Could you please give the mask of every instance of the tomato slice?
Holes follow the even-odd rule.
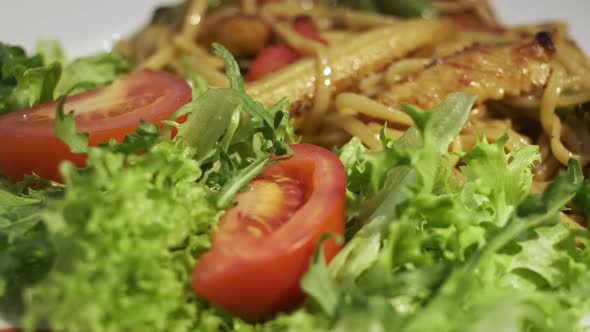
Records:
[[[262,174],[251,183],[250,190],[236,195],[237,205],[227,211],[213,237],[211,250],[201,257],[193,273],[193,287],[196,293],[218,306],[248,321],[259,321],[269,318],[274,314],[295,308],[305,298],[300,286],[300,280],[308,268],[311,257],[316,249],[321,235],[328,232],[344,235],[345,227],[345,190],[346,183],[344,167],[337,157],[326,149],[311,145],[300,144],[292,146],[294,154],[290,159],[280,161],[265,168]],[[331,238],[324,245],[324,255],[328,261],[339,251],[340,246]]]
[[[110,86],[75,95],[68,98],[64,110],[75,110],[75,119],[78,130],[89,133],[89,144],[95,146],[112,138],[121,141],[126,135],[135,131],[141,120],[157,123],[169,118],[177,109],[191,100],[191,89],[185,80],[162,71],[142,70],[114,83]],[[67,145],[54,135],[56,101],[21,110],[0,117],[0,171],[16,182],[25,175],[34,173],[44,178],[56,181],[62,181],[57,167],[63,160],[69,160],[82,167],[87,156],[80,154],[72,154]]]

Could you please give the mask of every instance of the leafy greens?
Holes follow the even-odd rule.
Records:
[[[16,46],[0,43],[0,115],[12,112],[23,108],[27,108],[56,99],[65,94],[73,87],[82,82],[86,82],[85,88],[76,90],[77,93],[96,87],[107,85],[128,72],[128,65],[126,60],[116,51],[79,58],[69,63],[65,61],[64,53],[58,42],[47,40],[39,42],[37,54],[28,56],[23,48]]]
[[[427,112],[411,106],[405,107],[416,125],[397,140],[382,135],[383,151],[369,151],[355,137],[338,152],[348,174],[347,240],[341,252],[328,264],[318,249],[301,284],[309,299],[304,307],[260,325],[250,325],[223,313],[196,297],[189,288],[191,271],[199,256],[210,247],[210,234],[220,216],[236,195],[277,156],[288,156],[295,135],[288,116],[289,102],[284,99],[267,109],[247,95],[235,59],[218,44],[213,51],[224,59],[231,89],[208,89],[199,75],[189,74],[194,100],[177,111],[163,129],[145,122],[122,142],[109,142],[100,147],[89,148],[84,134],[77,132],[72,113],[63,112],[64,98],[56,110],[57,134],[75,151],[89,154],[86,168],[78,169],[67,163],[61,165],[66,187],[41,182],[31,190],[26,182],[19,185],[0,185],[0,305],[24,302],[24,326],[30,330],[43,325],[59,331],[352,331],[583,331],[590,328],[590,285],[590,246],[586,230],[573,229],[560,222],[568,205],[590,213],[590,183],[583,179],[581,168],[574,160],[542,194],[531,194],[532,166],[540,157],[535,145],[506,153],[507,137],[493,143],[482,139],[471,151],[449,156],[448,146],[463,127],[475,98],[457,93]],[[64,79],[86,68],[74,60],[71,73],[55,64],[62,56],[53,44],[40,46],[40,55],[27,57],[22,49],[1,46],[0,111],[54,97],[57,85],[69,92],[83,77],[102,85],[126,71],[109,60],[88,59],[88,69],[98,74]],[[35,70],[58,70],[57,80],[50,75],[35,76]]]
[[[544,194],[529,194],[532,180],[531,167],[539,157],[537,147],[527,147],[509,153],[505,152],[506,137],[493,144],[483,140],[461,157],[465,163],[458,176],[449,169],[446,148],[465,121],[472,99],[464,95],[454,95],[426,115],[415,108],[409,110],[417,126],[396,141],[385,138],[385,150],[378,152],[368,151],[355,139],[342,148],[340,155],[349,173],[348,185],[351,214],[348,219],[350,240],[328,267],[323,260],[315,260],[302,284],[310,297],[308,305],[293,314],[281,316],[260,329],[266,331],[354,331],[359,330],[394,331],[585,331],[590,311],[588,280],[590,276],[590,251],[586,232],[572,229],[558,221],[564,206],[576,196],[579,205],[587,207],[583,188],[588,188],[577,161],[571,162],[568,171],[559,175]],[[450,105],[464,105],[454,109]]]
[[[243,189],[270,162],[271,156],[288,153],[292,129],[286,113],[289,105],[283,102],[269,110],[245,97],[243,90],[211,88],[201,93],[199,97],[178,110],[162,131],[155,125],[144,122],[121,143],[111,141],[99,147],[88,147],[86,134],[77,131],[73,117],[74,111],[66,113],[63,109],[66,97],[62,98],[56,109],[56,134],[74,151],[88,154],[86,168],[78,169],[68,162],[61,165],[66,187],[59,188],[60,196],[50,200],[43,190],[33,196],[10,187],[0,191],[7,210],[0,212],[4,218],[0,234],[1,244],[8,249],[0,262],[2,271],[0,298],[10,297],[24,300],[23,326],[30,330],[40,326],[48,326],[54,330],[115,331],[127,330],[216,331],[229,322],[225,317],[193,294],[190,288],[190,276],[197,259],[210,245],[210,234],[224,208],[232,202],[235,194]],[[225,58],[232,81],[242,80],[230,68],[236,61],[219,45],[218,50]],[[32,266],[25,264],[34,249],[44,253],[41,264]],[[263,117],[275,120],[271,127],[259,119]],[[207,135],[193,136],[194,131],[207,129]],[[23,274],[35,276],[34,280],[20,279]],[[8,287],[17,290],[14,295],[4,292]],[[187,120],[181,123],[176,119],[187,116]],[[33,244],[42,247],[28,249]],[[248,112],[254,106],[257,112]],[[173,128],[178,134],[172,137]]]

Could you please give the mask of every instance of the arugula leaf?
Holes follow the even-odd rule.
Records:
[[[178,127],[178,137],[190,145],[195,147],[197,152],[197,158],[202,160],[214,148],[219,140],[223,135],[230,124],[230,120],[234,111],[240,104],[240,98],[232,89],[209,89],[194,101],[182,107],[178,110],[178,114],[188,113],[189,116],[185,123]]]
[[[194,100],[206,92],[208,88],[208,84],[207,80],[193,70],[190,66],[188,62],[188,58],[186,56],[181,58],[180,63],[182,71],[182,75],[187,78],[187,80],[191,86],[192,90],[192,99]]]
[[[243,79],[239,70],[239,66],[229,51],[220,44],[214,43],[212,46],[214,53],[223,58],[226,68],[226,73],[230,81],[230,85],[242,99],[242,102],[245,110],[250,114],[253,122],[257,123],[265,137],[273,142],[273,150],[284,153],[289,150],[280,137],[275,137],[276,132],[275,123],[273,116],[276,115],[267,111],[263,105],[253,100],[245,91]],[[279,104],[285,102],[279,100]]]
[[[160,140],[160,129],[156,124],[141,120],[139,125],[135,133],[127,135],[121,143],[117,144],[116,141],[112,141],[105,145],[112,148],[112,151],[128,155],[146,152]]]
[[[23,49],[16,46],[12,46],[0,43],[0,114],[4,114],[9,113],[18,109],[30,107],[39,103],[49,101],[53,99],[53,92],[57,84],[61,74],[61,65],[58,63],[54,63],[44,66],[42,57],[39,55],[28,57]]]
[[[43,67],[31,68],[25,71],[15,87],[10,98],[10,102],[13,108],[16,109],[35,106],[35,105],[53,100],[53,92],[59,80],[62,71],[60,63],[53,63]]]
[[[38,54],[29,57],[21,47],[0,43],[0,115],[54,100],[68,93],[85,91],[94,88],[107,85],[128,72],[129,67],[127,62],[119,53],[113,52],[94,55],[77,59],[67,65],[64,61],[64,55],[60,45],[54,41],[40,41],[38,45]],[[80,82],[87,83],[80,86]]]
[[[86,136],[77,132],[72,112],[65,114],[63,108],[65,97],[60,101],[56,113],[58,135],[74,150],[88,153],[87,167],[80,169],[69,163],[64,163],[61,168],[67,188],[63,199],[53,203],[42,211],[49,241],[55,248],[53,268],[45,278],[25,291],[26,313],[22,324],[30,330],[41,325],[64,331],[82,330],[89,331],[149,329],[183,331],[197,330],[215,331],[228,326],[251,328],[242,322],[220,314],[194,295],[189,288],[191,271],[199,256],[210,247],[210,234],[223,210],[234,198],[270,161],[277,147],[289,140],[292,133],[288,119],[283,113],[288,111],[288,103],[283,101],[269,110],[259,109],[274,120],[273,127],[261,126],[245,111],[244,100],[235,89],[210,89],[174,114],[161,135],[155,125],[144,123],[121,143],[111,142],[99,147],[88,147]],[[183,116],[188,118],[181,125],[174,120]],[[171,139],[172,128],[177,130],[177,136]],[[270,135],[263,130],[273,130]]]
[[[56,125],[55,132],[56,136],[69,146],[70,150],[74,153],[86,153],[88,150],[88,141],[89,133],[79,133],[76,128],[74,111],[71,111],[66,114],[64,111],[64,107],[67,95],[64,95],[57,104],[55,113]]]
[[[57,98],[67,93],[80,93],[95,88],[107,85],[129,72],[129,65],[127,61],[121,54],[116,51],[111,52],[103,53],[79,58],[64,66],[63,73],[54,91],[53,97]],[[81,82],[87,83],[84,85],[77,85]]]

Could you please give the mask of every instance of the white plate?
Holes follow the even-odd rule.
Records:
[[[40,36],[60,39],[70,56],[78,56],[101,50],[108,50],[114,41],[135,31],[149,20],[155,7],[162,4],[178,3],[180,1],[168,0],[103,0],[98,2],[89,0],[55,0],[51,1],[33,0],[2,0],[0,11],[0,41],[23,45],[31,51]],[[561,20],[569,23],[572,35],[586,53],[590,55],[590,26],[587,15],[590,2],[586,0],[490,0],[501,21],[507,24],[519,24],[553,20]],[[0,316],[0,328],[8,327],[7,323]]]

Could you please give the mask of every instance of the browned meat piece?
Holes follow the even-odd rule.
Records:
[[[440,103],[448,94],[461,91],[478,96],[478,102],[501,99],[505,96],[517,96],[530,91],[537,87],[541,87],[546,84],[551,70],[551,62],[555,49],[550,34],[543,32],[532,38],[500,46],[476,46],[451,56],[440,59],[430,66],[401,82],[391,86],[377,97],[382,102],[391,106],[398,106],[403,103],[415,104],[423,108],[430,108]]]
[[[220,43],[230,50],[235,56],[239,57],[255,55],[270,42],[272,35],[270,27],[261,17],[238,13],[234,15],[222,18],[217,21],[208,22],[204,25],[199,37],[199,42],[208,48],[213,42]]]

